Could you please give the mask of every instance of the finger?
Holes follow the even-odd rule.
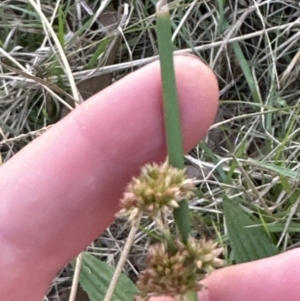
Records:
[[[296,300],[300,300],[300,271],[298,264],[300,261],[300,249],[294,249],[294,250],[269,258],[253,262],[233,266],[219,270],[213,273],[203,282],[206,287],[199,295],[199,301],[205,301],[271,301],[284,300],[289,301]]]
[[[16,246],[20,246],[18,257],[32,263],[41,262],[56,269],[67,262],[79,252],[113,221],[115,213],[118,209],[118,201],[122,194],[123,188],[133,175],[138,173],[139,168],[147,162],[164,160],[166,155],[165,136],[164,132],[159,64],[155,62],[126,77],[86,102],[50,130],[25,148],[1,168],[0,175],[5,180],[0,183],[2,198],[0,206],[0,229],[3,236]],[[175,57],[176,74],[180,104],[184,145],[186,151],[198,142],[214,119],[217,107],[218,91],[216,80],[212,72],[196,58],[186,57]]]

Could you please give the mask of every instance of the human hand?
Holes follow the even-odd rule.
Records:
[[[148,162],[164,160],[166,153],[163,120],[159,63],[155,62],[128,76],[90,99],[47,132],[26,147],[0,168],[0,189],[1,193],[0,212],[0,296],[4,301],[19,300],[40,301],[55,273],[81,251],[113,221],[123,189],[132,176],[138,173],[141,166]],[[300,275],[297,271],[297,260],[300,256],[299,252],[292,251],[283,255],[253,263],[223,269],[214,273],[204,281],[208,290],[201,295],[206,301],[209,292],[210,301],[232,300],[264,300],[269,301],[277,299],[296,300],[300,295],[300,289],[296,282]],[[198,60],[187,56],[175,58],[176,73],[180,103],[184,143],[186,152],[201,139],[214,119],[217,107],[218,91],[216,81],[211,71]]]

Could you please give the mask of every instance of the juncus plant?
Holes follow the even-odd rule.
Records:
[[[162,236],[161,242],[152,245],[149,250],[147,260],[148,267],[140,273],[137,283],[142,298],[147,299],[152,296],[161,295],[168,295],[180,300],[197,300],[197,292],[201,287],[200,280],[204,278],[206,274],[223,265],[223,260],[218,258],[222,252],[222,248],[219,248],[217,244],[210,240],[202,239],[198,240],[190,235],[190,226],[188,206],[187,201],[193,198],[195,189],[194,180],[187,178],[184,168],[184,159],[182,143],[181,127],[173,59],[173,46],[171,40],[171,26],[168,6],[165,0],[157,3],[157,33],[163,91],[164,107],[164,116],[168,156],[166,162],[160,165],[150,164],[144,166],[139,177],[135,177],[128,185],[121,201],[121,209],[117,216],[127,218],[133,228],[137,227],[143,214],[154,220]],[[166,218],[173,213],[177,231],[172,235]]]

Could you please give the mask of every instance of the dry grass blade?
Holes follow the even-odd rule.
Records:
[[[134,241],[135,236],[138,230],[142,216],[142,214],[135,219],[134,223],[131,224],[131,229],[122,252],[114,274],[109,286],[107,292],[103,301],[111,301],[118,280],[120,276],[125,263],[128,257],[131,248]]]
[[[34,1],[35,0],[28,0],[30,3],[32,5],[39,15],[43,23],[51,35],[52,39],[53,39],[58,51],[63,65],[71,87],[72,93],[73,96],[77,104],[81,102],[76,85],[71,68],[64,51],[58,38],[51,25],[45,16],[41,9]]]
[[[80,274],[82,263],[82,253],[78,255],[76,261],[76,267],[74,273],[72,285],[70,294],[69,301],[74,301],[76,300],[76,296],[78,287]]]

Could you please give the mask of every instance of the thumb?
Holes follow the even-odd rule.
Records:
[[[218,270],[213,273],[202,282],[206,288],[199,295],[199,301],[205,301],[271,301],[284,300],[289,301],[300,300],[300,271],[298,265],[300,258],[300,249],[298,248],[276,256],[252,262],[241,264]]]

